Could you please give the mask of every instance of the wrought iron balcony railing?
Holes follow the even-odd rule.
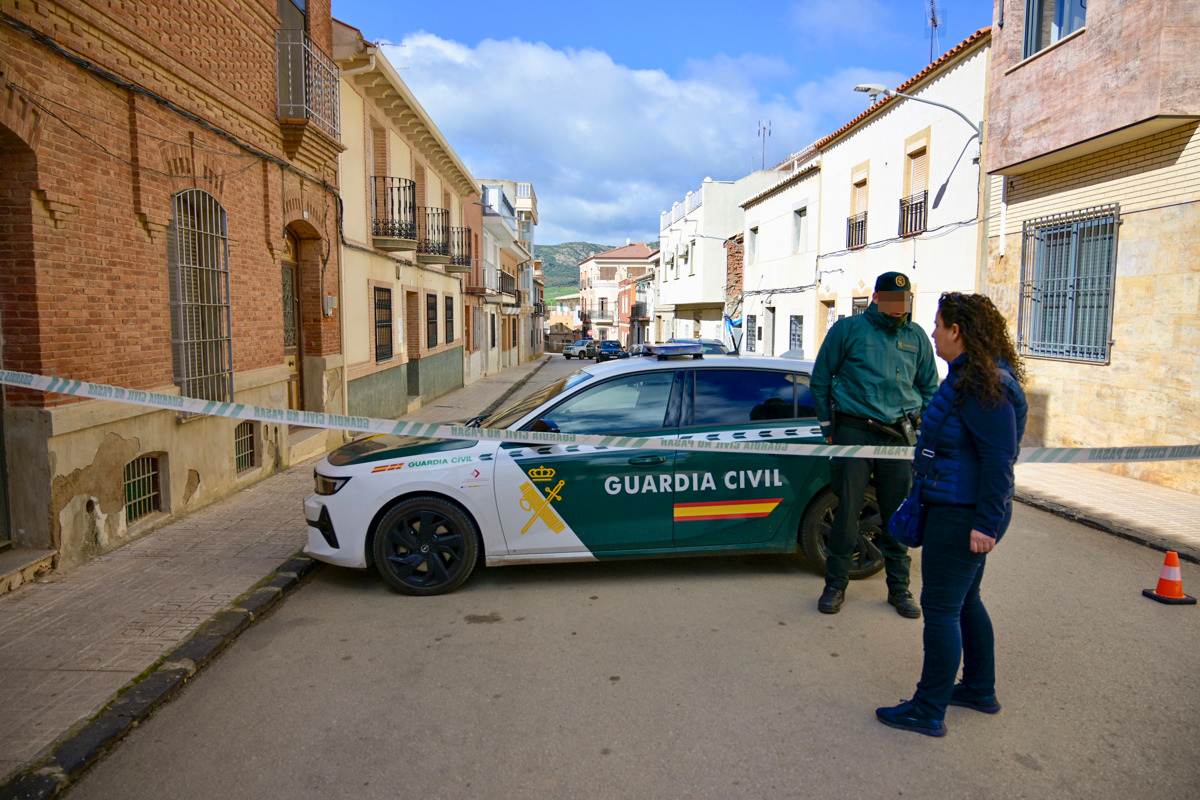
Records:
[[[850,249],[857,249],[865,246],[867,239],[867,212],[862,213],[847,218],[846,231],[846,246]]]
[[[927,190],[899,200],[899,218],[898,231],[900,236],[911,236],[924,232],[927,228]]]
[[[334,62],[316,48],[303,29],[279,29],[276,33],[277,65],[277,112],[280,120],[310,120],[327,135],[337,140],[340,133],[339,106],[339,72]]]
[[[456,266],[467,267],[473,266],[472,240],[472,232],[470,228],[460,227],[451,227],[449,231],[450,243],[450,254],[451,264]]]
[[[431,207],[417,207],[417,254],[449,257],[450,253],[449,220],[449,213],[446,209]]]
[[[504,272],[499,272],[499,286],[500,292],[517,296],[516,280],[514,276]]]
[[[416,186],[413,181],[405,178],[377,176],[372,179],[372,236],[412,240],[417,239],[416,204]]]
[[[533,304],[533,316],[538,317],[544,317],[546,314],[546,310],[544,302],[537,302]]]
[[[647,304],[644,302],[636,302],[632,304],[630,312],[630,318],[641,320],[648,319],[648,315]]]

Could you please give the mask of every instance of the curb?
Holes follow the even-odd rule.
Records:
[[[1148,531],[1127,526],[1102,516],[1085,511],[1025,492],[1017,491],[1013,498],[1024,504],[1055,515],[1068,520],[1144,546],[1159,552],[1176,551],[1181,559],[1200,565],[1200,548]]]
[[[545,355],[540,364],[519,380],[509,387],[506,391],[479,413],[479,416],[485,416],[489,415],[501,407],[509,398],[523,387],[545,366],[550,362],[551,358],[549,355]]]
[[[250,589],[196,628],[187,639],[116,693],[104,708],[50,745],[49,752],[15,773],[0,786],[0,800],[40,800],[57,797],[130,732],[150,716],[246,629],[277,604],[319,566],[316,561],[297,553]]]

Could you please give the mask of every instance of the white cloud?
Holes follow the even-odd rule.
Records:
[[[610,244],[656,237],[659,213],[705,177],[738,178],[759,165],[758,120],[773,120],[767,161],[795,150],[827,131],[829,112],[853,115],[863,99],[842,85],[852,71],[801,85],[820,92],[836,87],[846,102],[808,98],[808,90],[793,96],[765,96],[754,87],[756,77],[786,78],[790,66],[774,58],[721,56],[687,64],[680,78],[659,70],[634,69],[616,62],[603,51],[562,49],[518,40],[485,40],[472,47],[420,31],[384,48],[389,58],[477,177],[501,177],[534,182],[540,200],[539,240],[547,243],[580,239]]]

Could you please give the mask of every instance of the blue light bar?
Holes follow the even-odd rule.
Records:
[[[698,343],[669,343],[646,345],[645,355],[657,357],[660,361],[672,357],[679,357],[688,356],[698,359],[703,357],[703,347]]]

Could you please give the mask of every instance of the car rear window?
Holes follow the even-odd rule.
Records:
[[[797,405],[798,395],[806,395],[805,411],[811,411],[811,395],[807,395],[807,379],[796,373],[768,370],[700,369],[695,371],[693,425],[728,425],[798,418]]]

